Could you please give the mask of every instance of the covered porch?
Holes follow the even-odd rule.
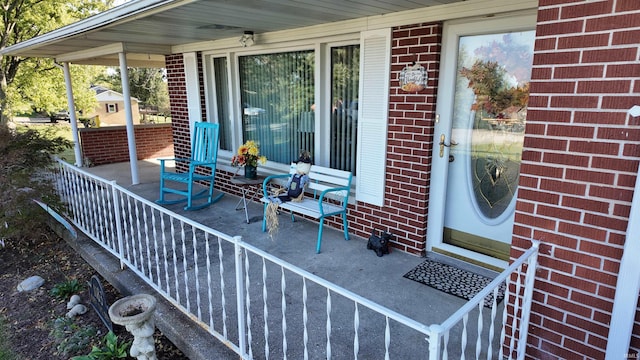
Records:
[[[248,204],[249,225],[242,210],[236,210],[240,197],[228,194],[211,207],[197,211],[184,211],[181,203],[166,207],[170,217],[155,212],[145,201],[156,201],[159,189],[159,166],[153,161],[139,161],[140,184],[125,186],[133,194],[126,196],[115,195],[106,188],[112,179],[118,184],[131,184],[129,162],[87,168],[63,167],[58,181],[62,194],[85,204],[71,211],[74,224],[82,230],[79,240],[69,240],[91,262],[107,281],[112,282],[124,294],[151,292],[164,301],[158,317],[158,327],[191,358],[227,358],[235,352],[246,358],[290,357],[295,358],[358,358],[439,358],[446,354],[457,359],[462,353],[498,356],[501,351],[514,354],[518,341],[510,342],[511,351],[501,348],[501,336],[512,337],[521,319],[505,328],[506,333],[501,333],[505,301],[487,308],[402,277],[426,259],[397,251],[381,257],[366,248],[366,239],[353,236],[346,242],[339,230],[325,228],[322,253],[315,254],[317,223],[305,220],[291,221],[287,214],[281,214],[279,231],[273,238],[261,231],[262,205],[253,201]],[[441,260],[493,278],[497,273],[440,256]],[[512,290],[524,296],[524,269],[516,263],[519,275],[509,276],[515,282]],[[100,208],[120,208],[113,218],[101,218]],[[241,242],[241,247],[228,242],[226,238]],[[461,324],[449,318],[458,313]],[[118,251],[125,255],[119,264]]]
[[[172,95],[173,138],[177,157],[188,156],[191,128],[200,120],[223,124],[231,131],[219,157],[227,162],[256,122],[245,123],[246,117],[261,113],[259,106],[244,107],[243,94],[253,93],[253,82],[243,87],[239,77],[252,69],[240,66],[242,60],[285,52],[297,56],[300,51],[315,57],[307,73],[318,83],[308,90],[309,102],[295,109],[316,108],[313,143],[316,164],[329,166],[333,103],[329,50],[346,46],[363,50],[362,77],[358,82],[358,150],[351,157],[373,173],[356,184],[356,203],[350,211],[352,233],[366,238],[373,227],[383,224],[393,231],[406,233],[398,245],[415,254],[435,249],[448,251],[442,245],[444,222],[444,204],[475,204],[467,201],[448,201],[438,185],[469,176],[449,176],[451,135],[454,126],[457,53],[456,38],[535,30],[529,110],[526,121],[517,196],[512,199],[514,220],[500,233],[510,245],[509,263],[530,247],[532,238],[542,241],[527,355],[534,358],[616,358],[635,355],[640,347],[637,310],[640,269],[636,264],[640,184],[637,180],[639,153],[637,70],[640,2],[632,0],[510,0],[330,1],[326,2],[275,0],[256,7],[257,1],[221,1],[139,0],[2,50],[3,55],[50,57],[64,64],[67,84],[69,63],[167,67]],[[294,329],[281,321],[267,328],[255,324],[291,309],[290,301],[308,298],[301,286],[281,285],[283,297],[267,291],[270,301],[284,299],[276,309],[254,301],[266,296],[251,292],[250,307],[235,306],[248,317],[229,315],[238,332],[257,326],[265,335],[249,332],[229,336],[216,324],[203,324],[244,358],[257,357],[246,344],[259,337],[265,346],[268,330],[301,334],[304,351],[326,349],[324,355],[350,353],[331,348],[325,339],[348,339],[352,352],[366,358],[381,358],[389,349],[415,350],[424,358],[426,342],[438,349],[445,338],[432,338],[434,327],[414,332],[412,337],[398,336],[388,320],[424,309],[424,316],[447,316],[431,309],[449,309],[421,293],[400,301],[411,285],[393,288],[406,264],[382,267],[399,253],[380,259],[365,253],[363,241],[333,241],[327,232],[323,254],[293,253],[294,239],[283,234],[297,234],[299,223],[282,229],[274,242],[240,223],[242,218],[234,209],[232,219],[221,218],[221,203],[204,212],[206,225],[167,209],[158,209],[145,198],[126,194],[135,203],[117,216],[101,217],[103,197],[87,197],[115,185],[72,177],[70,195],[80,203],[73,216],[99,243],[112,221],[128,221],[135,234],[118,234],[121,241],[146,235],[143,210],[171,212],[171,220],[203,233],[213,234],[210,226],[230,226],[235,232],[214,234],[214,238],[239,247],[225,252],[233,265],[226,274],[253,274],[238,267],[246,251],[277,264],[272,252],[298,259],[305,269],[317,270],[317,261],[330,261],[328,267],[349,266],[357,259],[367,259],[368,268],[339,268],[338,283],[375,285],[375,296],[394,296],[391,309],[402,308],[403,314],[384,312],[375,336],[356,337],[329,329],[358,329],[363,322],[353,301],[342,319],[353,319],[348,323],[331,323],[329,290],[309,297],[325,302],[310,312],[295,309],[297,314],[325,314],[309,336],[306,319]],[[427,86],[417,92],[406,92],[399,76],[408,67],[419,64],[428,71]],[[147,249],[122,260],[141,277],[151,274]],[[131,179],[122,184],[139,184],[133,125],[127,126],[130,166]],[[451,348],[466,349],[477,329],[473,324],[450,336]],[[183,296],[172,300],[194,319],[202,319],[192,298]],[[490,183],[504,173],[500,161],[483,168]],[[357,351],[365,337],[383,350],[372,355]],[[230,280],[238,290],[228,300],[243,299],[243,275]],[[529,314],[518,299],[510,299],[508,313]],[[261,346],[260,354],[281,352],[290,344],[278,341],[280,348]],[[278,173],[290,163],[280,160],[264,167]],[[245,31],[255,33],[253,45],[237,41]],[[194,231],[181,233],[180,226],[168,239],[183,239]],[[260,273],[245,279],[248,286],[260,284]],[[184,275],[199,268],[189,266],[173,273]],[[270,317],[252,315],[259,309],[269,310]],[[67,88],[70,110],[74,114],[71,88]],[[260,261],[250,265],[251,272],[262,268]],[[76,164],[82,165],[81,154],[76,147]],[[453,210],[451,219],[467,219]],[[144,259],[147,270],[141,270],[140,258]],[[235,241],[234,234],[243,235],[242,242]],[[351,105],[342,114],[354,113]],[[316,276],[308,271],[303,280]],[[408,345],[396,340],[410,338]],[[200,261],[204,265],[224,262]],[[398,358],[413,358],[402,352]],[[527,334],[526,322],[520,333]]]

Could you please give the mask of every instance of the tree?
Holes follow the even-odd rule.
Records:
[[[36,112],[50,114],[68,107],[66,92],[66,86],[62,69],[55,65],[52,59],[29,59],[20,68],[14,80],[7,90],[7,99],[12,109],[30,108]],[[104,72],[106,68],[97,66],[81,66],[72,64],[70,67],[75,107],[78,112],[87,114],[93,111],[97,104],[95,91],[91,90],[90,86],[95,78],[100,74]]]
[[[46,217],[42,217],[42,210],[31,200],[36,199],[48,204],[60,212],[61,205],[51,177],[46,175],[53,165],[52,155],[57,154],[71,147],[73,143],[55,134],[55,127],[46,127],[43,133],[32,129],[18,129],[19,131],[10,130],[8,126],[0,126],[0,225],[0,242],[8,241],[18,243],[34,241],[38,239],[38,234],[46,232]]]
[[[0,0],[0,49],[22,42],[60,27],[95,14],[112,6],[114,0]],[[12,114],[12,108],[8,94],[20,94],[19,90],[15,89],[14,82],[19,75],[30,76],[30,71],[19,72],[24,67],[39,69],[35,73],[39,76],[43,76],[62,72],[53,65],[52,60],[34,59],[6,55],[0,57],[0,106],[2,110],[0,114],[0,125],[4,125]],[[22,83],[28,83],[25,79]]]
[[[128,72],[129,84],[131,96],[137,98],[143,105],[157,107],[160,113],[168,113],[170,109],[169,105],[168,88],[166,77],[165,69],[161,68],[128,68]],[[122,85],[119,69],[115,69],[110,74],[102,79],[105,84],[110,89],[118,92],[122,92]]]

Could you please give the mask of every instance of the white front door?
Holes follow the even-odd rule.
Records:
[[[528,88],[531,76],[536,20],[535,16],[525,15],[446,23],[443,30],[443,45],[437,102],[427,235],[428,249],[497,267],[506,267],[512,235],[528,98]]]

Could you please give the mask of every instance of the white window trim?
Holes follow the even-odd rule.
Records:
[[[189,124],[191,131],[191,138],[193,137],[194,123],[202,121],[201,102],[200,95],[199,78],[197,62],[197,56],[195,52],[184,53],[183,56],[187,102]]]
[[[227,77],[228,81],[227,86],[230,89],[234,89],[234,79],[230,74],[234,72],[234,67],[231,63],[232,53],[216,53],[212,54],[203,54],[202,59],[204,75],[205,79],[204,83],[205,93],[205,105],[207,117],[207,121],[214,123],[222,122],[217,117],[219,104],[217,102],[216,76],[213,64],[215,59],[225,58],[227,66]],[[228,101],[229,119],[227,119],[231,125],[232,148],[237,148],[236,139],[238,133],[241,133],[241,124],[237,121],[233,121],[236,117],[237,110],[233,105],[240,101],[235,98],[236,93],[230,90],[229,94],[230,98],[226,100]],[[232,154],[232,150],[220,149],[218,153],[231,158]]]
[[[322,144],[329,144],[330,140],[330,119],[332,115],[329,110],[332,106],[331,91],[331,79],[332,75],[331,68],[331,50],[335,47],[347,46],[360,44],[359,40],[350,40],[346,41],[339,41],[327,42],[320,45],[317,51],[316,64],[316,69],[320,69],[316,73],[316,102],[316,116],[315,120],[317,137],[316,138],[314,154],[317,154],[314,162],[319,165],[328,167],[330,163],[330,151],[322,152],[321,149],[327,147]],[[321,120],[326,118],[326,121]]]

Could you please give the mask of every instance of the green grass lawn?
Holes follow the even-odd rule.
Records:
[[[71,129],[71,126],[57,126],[57,135],[64,138],[69,140],[69,141],[73,142],[73,137]],[[56,156],[67,161],[71,163],[75,163],[75,158],[74,147],[67,149],[61,153]]]
[[[70,124],[66,122],[61,122],[57,123],[17,123],[17,130],[26,129],[33,129],[48,137],[62,137],[72,142],[73,142],[73,137]],[[75,156],[73,146],[56,155],[60,158],[65,160],[71,163],[75,163]]]

